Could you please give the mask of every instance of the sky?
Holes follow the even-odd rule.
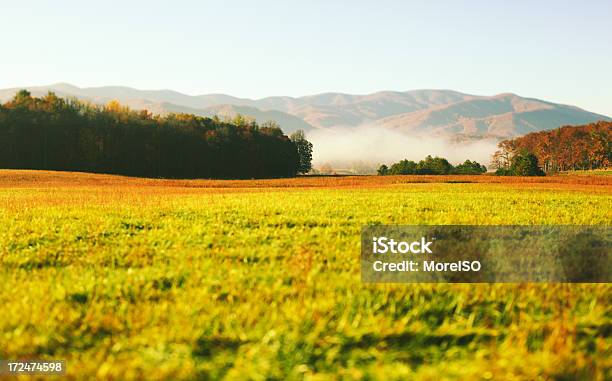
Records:
[[[219,0],[169,1],[39,1],[4,1],[0,6],[0,88],[40,85],[65,82],[83,87],[121,85],[144,89],[171,89],[189,94],[222,93],[251,98],[279,95],[299,96],[327,92],[364,94],[383,90],[450,89],[472,94],[487,95],[509,92],[559,103],[571,104],[612,117],[612,1],[497,1],[320,0],[250,1]]]

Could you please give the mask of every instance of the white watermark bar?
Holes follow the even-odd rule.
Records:
[[[0,360],[0,376],[41,375],[66,375],[66,360],[35,360],[37,359],[26,360],[20,359],[22,360]]]
[[[363,282],[378,283],[512,283],[535,282],[585,283],[609,283],[612,279],[612,230],[610,226],[580,226],[558,225],[517,226],[448,225],[372,225],[363,227],[361,238],[361,274]]]

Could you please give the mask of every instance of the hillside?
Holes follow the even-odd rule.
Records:
[[[432,132],[443,135],[461,134],[475,136],[510,137],[537,131],[555,128],[565,124],[584,124],[599,120],[610,120],[610,118],[583,110],[576,107],[556,104],[535,99],[523,98],[513,94],[501,94],[493,97],[477,97],[449,104],[392,116],[378,121],[381,127],[413,132]]]
[[[610,121],[609,117],[584,110],[579,108],[511,94],[502,94],[491,96],[477,96],[450,90],[415,90],[402,92],[386,91],[363,95],[328,93],[299,97],[278,96],[256,99],[239,98],[222,94],[188,95],[169,90],[139,90],[127,87],[112,86],[89,88],[81,88],[68,84],[61,83],[53,85],[27,88],[36,96],[52,91],[61,96],[78,98],[100,104],[116,99],[135,109],[147,109],[155,113],[185,112],[203,116],[233,117],[238,113],[255,118],[259,123],[272,119],[278,121],[284,131],[289,133],[297,129],[309,130],[342,127],[372,126],[378,128],[413,133],[423,133],[446,136],[460,136],[505,138],[558,127],[562,125],[591,123],[599,120]],[[18,88],[0,90],[0,102],[11,98]]]

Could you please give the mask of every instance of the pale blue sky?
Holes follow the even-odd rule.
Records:
[[[426,88],[443,88],[484,95],[507,92],[571,104],[612,117],[612,1],[406,1],[402,0],[350,1],[280,1],[128,1],[29,1],[5,1],[0,7],[0,88],[66,82],[82,86],[125,85],[143,89],[173,89],[190,94],[221,93],[255,98],[273,95],[297,96],[330,91],[353,93]]]

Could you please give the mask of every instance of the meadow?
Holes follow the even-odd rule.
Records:
[[[57,172],[0,170],[0,358],[66,359],[68,379],[97,379],[360,380],[489,380],[603,380],[611,378],[612,289],[609,284],[363,284],[360,279],[359,248],[361,226],[368,224],[608,224],[612,221],[612,177],[585,174],[530,178],[503,178],[491,176],[424,176],[306,177],[290,179],[229,181],[136,179],[117,176]]]

